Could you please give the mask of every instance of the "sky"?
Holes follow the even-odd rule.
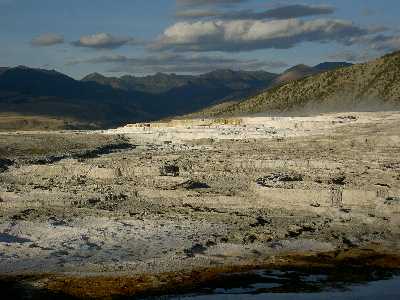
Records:
[[[282,71],[296,64],[314,65],[324,61],[347,61],[356,63],[363,62],[400,49],[400,0],[302,0],[298,1],[250,0],[36,0],[0,0],[0,66],[12,66],[23,65],[36,68],[55,69],[77,79],[93,72],[98,72],[108,76],[120,76],[126,74],[141,76],[157,73],[198,74],[218,69]]]

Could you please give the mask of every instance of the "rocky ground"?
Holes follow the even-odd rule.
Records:
[[[309,255],[313,253],[334,253],[338,257],[347,251],[364,250],[379,255],[374,262],[389,254],[392,260],[380,261],[382,265],[400,266],[400,177],[400,112],[378,112],[374,113],[345,113],[299,118],[251,118],[143,124],[102,132],[0,133],[0,273],[8,278],[12,275],[40,276],[24,280],[35,287],[52,289],[84,298],[90,285],[82,279],[86,288],[67,289],[65,278],[126,278],[141,280],[150,274],[171,274],[167,278],[195,270],[282,264],[282,257],[292,257],[286,261],[295,264],[294,255]],[[136,290],[120,288],[114,291],[103,283],[102,297],[118,294],[135,294]],[[163,284],[151,281],[151,289]]]

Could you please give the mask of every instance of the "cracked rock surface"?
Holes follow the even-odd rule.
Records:
[[[103,132],[1,133],[0,140],[0,273],[127,274],[152,273],[253,262],[285,252],[330,251],[377,244],[392,251],[400,250],[400,114],[395,112],[349,113],[303,118],[266,118],[213,125],[190,123],[149,127],[134,126]]]

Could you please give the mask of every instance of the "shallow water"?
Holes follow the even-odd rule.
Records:
[[[259,271],[237,274],[227,275],[225,279],[222,279],[201,288],[193,293],[184,295],[164,297],[169,300],[182,299],[209,300],[252,299],[256,300],[260,299],[283,300],[289,299],[302,300],[326,299],[333,300],[353,300],[400,299],[400,274],[397,272],[367,271],[362,270],[354,271],[352,270],[348,272],[332,272],[306,273],[295,271]]]

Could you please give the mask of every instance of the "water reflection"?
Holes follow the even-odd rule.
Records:
[[[264,270],[233,274],[227,275],[223,275],[215,281],[200,287],[193,293],[189,294],[164,297],[164,299],[174,300],[177,299],[214,300],[237,299],[259,299],[284,300],[289,299],[304,300],[325,299],[334,300],[338,299],[342,300],[359,299],[366,300],[385,299],[400,299],[400,273],[393,271],[371,270],[359,269],[353,270],[321,270],[309,272],[289,270],[278,271]]]

